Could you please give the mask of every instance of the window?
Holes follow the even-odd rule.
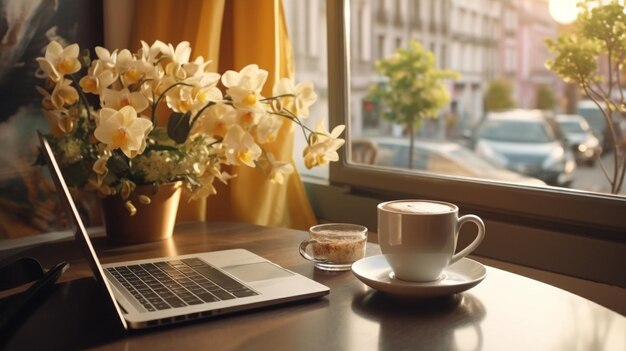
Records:
[[[377,42],[378,52],[378,56],[377,54],[378,59],[382,59],[382,58],[386,57],[385,44],[385,36],[383,35],[378,35]]]
[[[298,165],[316,215],[322,220],[359,223],[376,230],[376,205],[383,200],[402,198],[431,198],[458,203],[462,212],[479,214],[486,222],[488,235],[476,254],[560,273],[626,287],[626,277],[622,272],[626,255],[626,222],[624,197],[599,192],[547,186],[539,179],[501,168],[497,163],[480,157],[474,151],[447,139],[462,137],[462,132],[478,125],[484,114],[484,96],[489,82],[502,77],[502,71],[515,77],[518,46],[515,40],[518,27],[515,3],[490,2],[491,6],[479,6],[463,1],[448,1],[444,17],[454,13],[469,18],[469,9],[480,14],[487,9],[491,19],[489,32],[473,38],[463,19],[451,20],[450,32],[431,27],[428,16],[424,16],[419,26],[408,20],[410,28],[394,26],[390,18],[382,21],[381,10],[393,13],[393,2],[372,0],[319,1],[329,7],[319,13],[319,50],[328,49],[328,65],[324,51],[316,61],[297,54],[295,64],[297,80],[314,80],[319,97],[307,123],[314,127],[320,117],[330,116],[330,124],[349,124],[346,131],[347,145],[340,152],[341,161],[328,167],[305,170],[302,164]],[[375,60],[391,55],[400,32],[405,46],[410,39],[423,39],[422,45],[427,48],[433,41],[441,50],[437,61],[446,62],[450,68],[461,72],[461,79],[446,84],[447,91],[455,98],[442,111],[441,118],[429,122],[428,127],[420,130],[416,143],[421,151],[415,152],[410,170],[404,127],[379,117],[386,107],[367,96],[370,84],[385,84],[385,78],[371,73]],[[347,51],[355,42],[355,34],[371,37],[371,60],[359,61]],[[371,21],[367,33],[351,33],[347,29],[349,12],[353,27],[358,8],[369,8]],[[291,33],[299,33],[303,19],[291,14],[304,14],[297,9],[308,1],[284,1]],[[408,0],[408,8],[419,9],[421,14],[430,14],[431,0]],[[474,74],[467,70],[475,65],[470,58],[474,46],[479,46],[484,62]],[[436,146],[421,136],[427,133],[440,138]],[[371,150],[374,143],[379,143],[375,158],[360,150]],[[590,118],[597,115],[587,109],[583,113]],[[591,168],[579,167],[584,172],[594,172]],[[515,91],[528,87],[514,86]],[[512,24],[507,31],[503,26]],[[329,36],[325,33],[327,22]]]
[[[319,37],[318,39],[319,32],[318,27],[318,23],[312,20],[315,16],[312,17],[306,16],[307,30],[307,50],[309,54],[313,57],[317,57],[319,53]],[[319,9],[319,4],[317,3],[321,0],[308,0],[308,6],[307,13],[316,13]]]
[[[421,21],[422,14],[421,5],[421,0],[415,0],[411,2],[413,12],[413,16],[416,23],[420,23]]]
[[[447,173],[416,170],[394,166],[358,164],[350,161],[350,138],[375,137],[372,131],[359,130],[356,126],[364,126],[360,121],[355,123],[355,119],[363,118],[362,113],[350,109],[354,106],[364,106],[360,102],[355,104],[354,98],[368,96],[362,81],[366,76],[362,67],[356,69],[349,60],[350,55],[345,52],[351,33],[343,30],[351,2],[329,1],[329,30],[337,35],[329,36],[329,101],[331,124],[348,123],[347,144],[341,161],[330,166],[330,181],[358,192],[376,193],[383,197],[388,194],[395,196],[414,196],[434,198],[463,204],[469,209],[482,209],[497,218],[505,218],[523,222],[532,219],[535,226],[548,226],[561,225],[579,234],[624,239],[623,232],[626,222],[622,213],[626,203],[624,196],[582,189],[571,189],[559,187],[530,185],[523,183],[470,178],[463,172],[455,174],[454,167],[447,167]],[[454,95],[451,104],[443,108],[438,118],[425,122],[417,133],[417,138],[432,137],[450,141],[446,136],[455,135],[453,141],[465,146],[465,141],[457,138],[466,131],[461,130],[447,131],[458,126],[473,127],[483,116],[474,116],[482,103],[488,82],[481,77],[483,66],[469,60],[488,59],[480,57],[480,47],[470,42],[460,44],[463,67],[477,73],[467,78],[467,84],[446,83],[449,92]],[[400,140],[405,138],[405,129],[381,118],[377,133]],[[506,69],[516,69],[513,65],[515,54],[508,51],[507,46],[503,46]],[[445,41],[437,43],[435,36],[428,36],[429,43],[426,47],[449,44]],[[527,85],[513,87],[522,94],[534,93]],[[369,74],[372,82],[380,82],[384,79],[371,70]],[[413,39],[421,40],[424,33],[418,33]],[[515,15],[508,12],[503,16],[510,18]],[[450,58],[450,62],[457,62],[458,58]],[[370,121],[374,118],[370,113],[367,117]],[[491,49],[490,54],[501,54]],[[472,13],[472,18],[476,19],[478,14]],[[379,47],[381,40],[383,34],[379,34]],[[442,35],[441,40],[450,40]],[[523,31],[529,28],[516,28]],[[455,114],[447,120],[449,114]],[[494,33],[483,33],[488,36]]]
[[[449,59],[447,53],[447,46],[446,44],[442,44],[441,49],[441,59],[438,61],[439,63],[440,68],[447,69],[449,65],[447,60]]]
[[[402,45],[403,41],[401,37],[397,37],[395,40],[395,43],[396,47],[402,47]]]

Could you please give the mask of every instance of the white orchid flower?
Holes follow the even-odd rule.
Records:
[[[194,99],[194,106],[193,110],[196,111],[201,108],[205,106],[208,102],[218,102],[223,100],[223,96],[221,90],[214,86],[204,87],[198,86],[194,86],[192,90]]]
[[[191,80],[191,85],[178,85],[167,92],[166,97],[166,101],[169,108],[176,112],[184,113],[191,112],[194,114],[204,107],[210,102],[215,102],[223,100],[222,92],[215,86],[204,86],[196,83],[202,78],[197,76],[197,79]]]
[[[89,70],[87,75],[80,79],[79,84],[83,91],[89,93],[97,95],[101,94],[102,90],[109,87],[117,78],[116,74],[111,70],[105,67],[103,63],[99,60],[95,60]]]
[[[294,83],[291,79],[283,78],[275,84],[273,91],[273,96],[291,95],[293,96],[286,96],[279,98],[282,108],[289,110],[294,115],[303,118],[309,117],[309,107],[315,103],[317,99],[317,95],[314,90],[314,86],[312,82],[302,82],[296,85]]]
[[[40,57],[36,59],[39,64],[41,69],[45,71],[50,79],[57,83],[60,80],[66,75],[77,72],[81,69],[81,65],[78,59],[79,51],[79,46],[76,44],[72,44],[64,48],[56,41],[51,41],[46,49],[44,57]]]
[[[197,179],[200,182],[201,186],[193,192],[191,196],[191,200],[195,200],[217,194],[217,191],[213,184],[215,178],[212,174],[207,173]]]
[[[76,125],[75,117],[74,119],[67,110],[63,109],[61,110],[43,110],[43,114],[48,121],[50,131],[53,135],[57,137],[61,137],[73,131]]]
[[[51,95],[48,91],[39,86],[35,86],[35,88],[42,96],[41,106],[45,111],[52,110],[56,109],[57,107],[53,104],[52,100]]]
[[[96,139],[105,144],[109,150],[120,149],[127,157],[132,158],[138,154],[143,153],[146,145],[146,137],[153,128],[152,122],[146,118],[138,117],[136,111],[130,106],[124,106],[119,111],[108,108],[104,108],[100,110],[98,118],[98,125],[94,132]]]
[[[154,65],[140,59],[136,59],[129,50],[125,49],[118,53],[115,65],[115,71],[119,73],[122,84],[127,87],[139,82],[154,70]]]
[[[196,77],[200,77],[199,81],[197,84],[201,86],[217,86],[217,85],[221,78],[221,75],[217,73],[211,72],[204,72],[201,74],[196,74]]]
[[[283,124],[284,120],[283,118],[275,115],[265,114],[261,119],[257,126],[256,131],[257,140],[262,144],[267,143],[273,142],[277,139],[278,133]]]
[[[174,61],[182,65],[189,62],[189,60],[191,53],[191,49],[189,41],[184,41],[177,44],[175,49],[170,43],[169,46],[170,50],[169,55]]]
[[[257,64],[251,64],[244,67],[240,72],[229,70],[224,73],[222,77],[222,83],[228,88],[236,86],[240,86],[246,89],[252,90],[256,92],[260,92],[267,79],[268,75],[267,71],[259,68]]]
[[[116,64],[118,52],[115,49],[113,52],[109,52],[106,48],[98,46],[96,46],[94,50],[95,50],[96,55],[100,61],[101,61],[104,66],[110,69],[114,68]]]
[[[108,89],[103,89],[103,90],[100,96],[102,106],[113,109],[118,110],[126,106],[130,105],[139,113],[145,110],[149,107],[149,101],[147,97],[140,92],[130,92],[126,87],[120,90]]]
[[[175,49],[171,44],[163,48],[163,54],[167,57],[171,59],[171,62],[166,65],[165,71],[167,75],[175,77],[181,80],[187,78],[187,72],[183,69],[183,65],[188,63],[191,53],[191,48],[189,42],[183,41],[178,44]]]
[[[228,181],[236,177],[236,174],[231,174],[227,172],[220,169],[219,164],[215,163],[212,167],[209,168],[210,173],[217,179],[224,184],[227,184]]]
[[[216,73],[209,72],[205,72],[207,66],[212,62],[211,60],[205,61],[202,56],[198,56],[193,62],[183,63],[180,65],[185,72],[187,77],[201,77],[205,75],[208,75],[206,84],[211,84],[216,83],[220,80],[220,75]]]
[[[162,54],[167,49],[167,45],[161,41],[157,39],[150,47],[146,42],[142,40],[141,43],[142,48],[138,51],[138,56],[144,61],[152,63],[157,61],[158,56]]]
[[[283,184],[287,177],[287,175],[294,173],[294,168],[292,164],[287,162],[273,162],[269,177],[272,183]]]
[[[236,109],[237,113],[237,123],[245,130],[250,130],[259,123],[262,119],[267,113],[264,109],[258,110],[253,110],[253,111],[242,109]]]
[[[208,103],[222,101],[223,97],[221,90],[217,87],[217,83],[219,80],[219,75],[209,77],[209,75],[201,75],[185,80],[185,84],[191,88],[191,93],[194,102],[192,110],[196,111],[203,107]]]
[[[149,81],[144,82],[141,87],[141,91],[143,95],[147,98],[149,102],[153,103],[160,96],[164,94],[170,88],[178,82],[172,77],[167,76],[163,76],[160,78],[156,78]]]
[[[72,81],[62,78],[56,83],[56,84],[51,95],[51,100],[53,104],[57,109],[62,109],[65,105],[69,106],[74,104],[78,101],[79,97],[78,93],[75,88],[71,85]]]
[[[235,165],[243,164],[253,168],[255,167],[255,161],[259,158],[262,152],[261,148],[256,144],[253,137],[248,133],[242,129],[239,125],[235,124],[227,133],[223,141],[224,146],[226,150],[226,158],[229,163]]]
[[[167,106],[175,112],[184,113],[190,112],[194,104],[192,92],[192,88],[187,86],[177,86],[177,87],[169,91],[166,97]]]
[[[207,72],[208,73],[199,74],[183,81],[184,83],[192,86],[192,93],[194,101],[194,106],[193,110],[196,111],[205,106],[209,102],[215,102],[223,100],[223,96],[221,91],[217,86],[221,75],[215,73]]]
[[[227,90],[227,95],[231,97],[233,102],[234,106],[244,111],[247,111],[259,114],[265,112],[265,108],[261,101],[263,98],[260,93],[253,90],[243,88],[238,86],[234,86]]]
[[[94,174],[89,178],[87,183],[85,186],[85,190],[90,191],[96,191],[100,196],[104,197],[109,196],[115,194],[115,190],[107,184],[105,184],[102,177],[96,174]]]
[[[322,122],[320,121],[317,126],[315,134],[312,134],[309,143],[311,144],[303,150],[305,166],[309,169],[319,165],[325,165],[332,161],[337,161],[339,158],[337,151],[345,142],[345,140],[338,138],[345,128],[345,125],[338,125],[329,133],[324,127]]]
[[[35,87],[38,92],[43,96],[41,104],[44,111],[63,111],[67,112],[65,105],[73,105],[78,99],[78,92],[70,85],[72,81],[64,80],[60,80],[54,87],[52,94],[46,90],[38,86]]]
[[[225,137],[227,132],[236,122],[236,111],[232,106],[222,103],[218,103],[207,108],[198,118],[191,131],[191,135],[195,135],[200,133],[212,136],[216,136]]]
[[[268,71],[259,68],[255,63],[244,67],[240,72],[229,70],[222,75],[222,83],[227,89],[227,93],[232,99],[234,105],[238,108],[254,112],[261,113],[265,109],[261,103],[262,98],[261,91],[267,79],[268,75]]]
[[[103,177],[108,173],[108,170],[107,163],[110,156],[108,155],[103,155],[98,158],[94,163],[92,169],[95,173]]]

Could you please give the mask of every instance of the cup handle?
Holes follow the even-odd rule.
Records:
[[[478,216],[474,215],[464,215],[458,219],[457,226],[457,237],[463,224],[469,222],[473,222],[477,225],[478,231],[475,239],[469,245],[459,252],[453,256],[449,264],[451,264],[457,261],[466,256],[477,248],[484,238],[485,232],[485,227],[483,222]]]
[[[299,247],[299,252],[302,257],[306,259],[315,263],[322,263],[327,262],[327,260],[323,260],[317,259],[311,256],[306,252],[306,248],[311,244],[315,244],[320,242],[319,241],[315,239],[307,239],[303,241],[302,241]]]

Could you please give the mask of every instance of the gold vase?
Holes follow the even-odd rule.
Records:
[[[182,182],[174,182],[160,185],[156,188],[151,185],[137,186],[129,199],[136,208],[136,213],[132,217],[126,207],[125,202],[120,195],[110,196],[102,199],[103,218],[107,235],[110,240],[119,243],[138,243],[162,240],[172,236],[182,189]],[[150,204],[142,204],[138,198],[141,194],[151,198]]]

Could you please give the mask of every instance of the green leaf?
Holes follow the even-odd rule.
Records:
[[[62,173],[65,181],[69,187],[80,187],[84,186],[87,182],[90,174],[90,171],[83,162],[77,162],[72,164],[62,167]]]
[[[176,146],[160,144],[155,144],[153,145],[148,145],[146,149],[146,150],[151,151],[163,151],[176,152],[180,152],[180,151]]]
[[[173,112],[170,116],[167,127],[168,136],[177,143],[181,144],[185,142],[189,134],[191,128],[190,125],[190,119],[192,113],[188,112],[184,114],[175,112]]]
[[[157,126],[150,132],[149,137],[157,144],[171,145],[175,145],[175,144],[171,138],[169,137],[168,132],[166,127]],[[150,146],[149,144],[148,147]]]
[[[89,50],[85,49],[83,49],[78,58],[80,63],[81,63],[82,67],[89,67],[91,63],[90,54]]]
[[[127,158],[123,155],[114,153],[107,161],[107,166],[110,172],[114,174],[122,174],[129,171],[130,169]]]
[[[156,144],[152,145],[148,145],[146,149],[146,153],[150,151],[165,151],[183,156],[184,156],[184,154],[178,147],[170,145],[159,144]]]

